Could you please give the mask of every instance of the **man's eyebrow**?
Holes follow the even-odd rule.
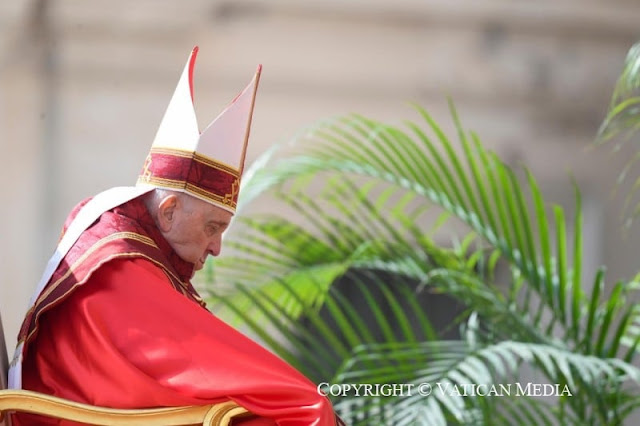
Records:
[[[229,225],[230,221],[220,220],[213,219],[206,222],[209,224],[214,224],[222,226],[226,226]]]

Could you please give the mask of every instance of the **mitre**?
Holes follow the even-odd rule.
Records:
[[[234,213],[236,209],[241,177],[243,171],[255,100],[261,69],[259,65],[251,81],[239,95],[200,133],[193,102],[193,72],[198,50],[196,46],[191,53],[172,98],[162,120],[137,182],[137,186],[162,188],[183,192]]]

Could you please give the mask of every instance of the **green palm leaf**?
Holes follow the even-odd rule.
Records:
[[[285,181],[300,186],[300,181],[327,172],[339,174],[342,180],[345,175],[356,174],[390,185],[396,192],[409,191],[440,207],[461,219],[490,245],[500,250],[534,286],[549,308],[561,303],[559,294],[566,299],[566,287],[560,292],[553,291],[557,277],[548,269],[551,263],[549,249],[539,255],[533,239],[534,224],[529,219],[525,193],[511,171],[496,158],[476,145],[479,156],[489,162],[484,174],[493,176],[494,197],[498,200],[495,206],[489,206],[489,201],[478,202],[471,183],[480,174],[478,162],[469,148],[465,152],[471,167],[471,173],[462,167],[450,142],[424,110],[419,111],[438,138],[439,145],[431,141],[417,125],[409,125],[419,140],[414,142],[402,130],[357,116],[341,120],[315,132],[323,138],[317,141],[313,138],[314,156],[301,155],[288,159],[272,171],[270,181],[282,185]],[[332,219],[332,224],[311,223],[327,237],[336,238],[340,235],[349,235],[354,224],[371,222],[380,223],[383,217],[378,208],[372,218],[371,209],[361,214],[357,222],[347,215]],[[348,200],[329,179],[324,191],[334,200]],[[424,170],[435,171],[434,176],[418,181],[415,176],[423,178],[427,174],[418,175],[413,167],[407,167],[410,158]],[[316,220],[322,216],[315,213],[327,206],[316,204],[309,206],[314,212],[309,216]],[[538,257],[544,257],[547,274],[542,277],[539,272]],[[384,162],[383,158],[392,152],[401,160]],[[535,199],[539,214],[544,201],[539,194]],[[386,229],[397,234],[398,225],[385,224]],[[502,229],[493,229],[497,217],[501,217]],[[358,239],[363,240],[369,237],[361,227]],[[310,200],[289,201],[300,211],[299,203]],[[393,151],[379,147],[393,145]],[[362,140],[355,138],[354,132],[362,136]],[[482,185],[481,194],[489,191]],[[424,145],[427,151],[421,151],[420,145]],[[432,180],[436,186],[428,186]],[[457,188],[464,187],[464,193]],[[328,231],[328,224],[334,228]]]
[[[316,382],[348,380],[377,383],[436,381],[455,384],[468,380],[489,384],[511,379],[524,363],[542,373],[549,382],[582,388],[578,397],[546,404],[532,398],[508,398],[503,402],[473,398],[462,400],[442,396],[363,401],[335,400],[338,410],[357,409],[380,420],[392,414],[391,424],[514,424],[603,424],[627,417],[638,403],[621,385],[622,379],[639,380],[633,365],[640,339],[640,311],[629,302],[637,286],[621,281],[607,295],[603,269],[593,279],[593,290],[587,291],[582,279],[582,204],[577,185],[573,226],[567,222],[564,208],[547,203],[533,175],[525,170],[525,180],[482,145],[477,135],[464,131],[452,107],[458,142],[453,142],[423,108],[416,107],[419,121],[406,121],[402,128],[355,114],[325,121],[298,135],[286,152],[275,149],[257,163],[244,185],[251,199],[268,193],[275,209],[288,214],[240,216],[226,239],[226,255],[213,265],[216,283],[206,289],[217,314],[247,329]],[[450,321],[447,332],[474,317],[478,323],[465,341],[443,341],[424,305],[424,296],[454,298],[462,307]]]
[[[598,136],[600,140],[605,141],[610,139],[622,133],[631,134],[640,126],[640,98],[637,93],[640,88],[640,42],[631,48],[628,53],[623,68],[622,72],[616,84],[610,103],[607,115],[599,130]]]
[[[615,142],[614,151],[617,151],[634,136],[640,127],[640,43],[636,43],[628,52],[622,71],[615,86],[606,116],[599,129],[596,143]],[[624,210],[627,217],[626,226],[630,226],[633,220],[640,212],[639,204],[635,197],[639,187],[640,181],[637,177],[625,198]],[[640,157],[637,153],[629,158],[618,177],[618,184],[623,182]],[[630,208],[632,211],[628,214]]]
[[[640,381],[640,370],[614,359],[604,359],[592,356],[586,356],[552,346],[521,342],[507,341],[475,347],[463,341],[440,341],[409,345],[372,345],[358,348],[334,379],[336,383],[378,383],[382,376],[390,383],[413,384],[413,392],[396,397],[386,397],[394,402],[387,405],[385,414],[392,424],[409,416],[420,416],[428,410],[428,418],[435,423],[450,421],[449,415],[459,424],[473,424],[468,415],[478,410],[491,411],[492,424],[513,424],[518,421],[528,424],[552,424],[554,408],[538,397],[532,383],[520,383],[518,373],[524,363],[537,365],[549,379],[564,376],[566,385],[558,385],[557,392],[566,396],[560,399],[564,409],[562,416],[566,424],[582,424],[579,416],[574,413],[572,405],[579,398],[596,398],[590,403],[596,403],[606,397],[609,383],[620,383],[626,380]],[[365,411],[373,411],[379,402],[378,395],[374,395],[366,404],[359,395],[359,407]],[[480,407],[477,399],[464,397],[474,392],[484,393],[488,397],[479,399],[488,406]],[[426,383],[430,384],[432,391],[428,396],[420,392],[420,386]],[[581,393],[585,386],[600,389],[600,393]],[[606,410],[599,415],[607,422],[612,414]],[[437,405],[425,405],[425,399],[435,399]],[[534,417],[539,423],[530,422]],[[350,404],[342,399],[341,404]]]

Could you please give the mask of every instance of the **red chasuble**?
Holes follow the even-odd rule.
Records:
[[[181,260],[159,233],[141,200],[135,199],[104,215],[84,233],[66,256],[23,324],[20,337],[26,342],[23,370],[23,388],[96,405],[117,408],[136,408],[207,404],[232,399],[260,417],[243,421],[243,425],[321,426],[336,425],[336,419],[329,401],[318,394],[315,385],[289,365],[217,318],[204,308],[189,282],[194,266]],[[13,425],[74,424],[28,415],[15,415]]]

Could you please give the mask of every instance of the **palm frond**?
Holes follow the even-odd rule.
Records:
[[[640,83],[640,42],[631,47],[627,55],[622,72],[615,86],[607,115],[599,130],[598,135],[600,141],[606,141],[622,133],[629,135],[634,133],[640,125],[640,99],[639,95]]]
[[[616,142],[612,151],[618,151],[634,137],[640,127],[640,42],[631,47],[628,53],[621,73],[615,86],[607,113],[598,131],[596,142],[598,144]],[[633,219],[640,213],[640,204],[636,196],[640,188],[637,177],[625,196],[623,211],[626,218],[624,226],[628,227],[633,223]],[[625,181],[631,169],[635,170],[640,153],[630,156],[618,177],[618,185]]]
[[[415,345],[370,345],[357,348],[333,380],[333,383],[403,383],[408,385],[403,395],[395,397],[386,395],[393,403],[385,405],[385,417],[394,423],[409,416],[419,416],[428,411],[431,421],[446,423],[448,415],[453,417],[457,424],[470,424],[469,415],[479,410],[490,411],[493,424],[512,424],[516,421],[526,424],[552,424],[558,413],[553,413],[557,406],[547,404],[536,390],[546,381],[549,390],[560,397],[565,424],[583,424],[584,419],[574,412],[572,404],[580,398],[587,398],[593,404],[609,396],[610,386],[632,380],[636,387],[640,381],[640,370],[616,359],[606,359],[578,354],[561,348],[525,342],[506,341],[474,347],[463,341],[441,341],[437,342],[425,342]],[[521,383],[519,373],[523,365],[530,365],[543,372],[547,379],[534,383]],[[370,411],[380,403],[375,392],[368,405],[363,400],[363,395],[358,395],[360,410]],[[606,422],[612,415],[608,407],[599,414]],[[343,394],[337,404],[350,405]],[[592,393],[582,392],[587,387],[600,390]],[[428,399],[434,399],[437,404],[428,404]],[[471,396],[478,396],[478,391],[483,398],[467,398]],[[487,404],[483,408],[477,404]],[[625,416],[623,412],[615,416]]]
[[[244,284],[246,292],[261,285],[277,292],[281,282],[295,283],[310,303],[303,305],[292,303],[291,288],[275,299],[273,310],[300,316],[306,309],[322,304],[333,281],[348,268],[375,268],[394,272],[425,283],[435,278],[453,285],[438,288],[466,298],[465,303],[483,300],[500,300],[491,287],[491,282],[479,284],[472,277],[482,265],[495,265],[500,258],[509,263],[513,274],[509,301],[499,301],[497,310],[531,322],[530,329],[559,327],[579,345],[598,328],[608,329],[614,314],[625,316],[620,305],[611,303],[605,309],[609,314],[599,315],[603,275],[598,277],[591,301],[584,298],[581,280],[581,248],[582,218],[577,187],[574,229],[568,229],[563,208],[552,206],[553,222],[547,218],[548,206],[532,174],[527,173],[527,184],[520,183],[514,172],[493,153],[485,149],[475,134],[467,138],[452,108],[461,146],[460,154],[424,108],[416,107],[426,129],[412,122],[406,122],[409,132],[359,115],[340,118],[324,123],[303,137],[309,148],[302,153],[282,159],[269,172],[268,185],[261,181],[259,185],[262,191],[269,188],[306,223],[298,225],[279,218],[245,220],[240,224],[239,242],[230,244],[236,254],[216,264],[217,277],[223,282]],[[480,240],[474,242],[480,249],[466,253],[443,250],[426,225],[430,209],[424,206],[436,206],[445,212],[444,223],[456,217]],[[236,293],[243,303],[235,302],[237,310],[252,309],[245,294]],[[569,233],[574,235],[573,254],[569,254],[566,241]],[[587,350],[604,350],[604,331],[601,340]],[[620,344],[613,341],[608,347],[615,348]],[[446,232],[456,232],[451,225]],[[430,129],[435,139],[427,135]]]
[[[413,137],[401,129],[360,116],[342,118],[318,128],[308,138],[310,149],[306,152],[281,161],[271,169],[269,182],[281,191],[290,191],[286,204],[308,219],[308,225],[316,230],[334,250],[354,250],[354,242],[372,241],[372,234],[383,235],[384,244],[377,244],[375,250],[382,251],[400,240],[406,247],[407,233],[406,222],[389,222],[383,210],[384,200],[408,194],[412,203],[433,204],[461,220],[482,239],[484,244],[495,249],[517,269],[539,295],[545,307],[552,313],[555,306],[564,306],[573,283],[559,278],[556,270],[552,270],[553,255],[547,233],[567,232],[564,222],[552,229],[546,218],[546,204],[531,175],[529,181],[530,196],[511,170],[493,154],[485,150],[475,138],[473,146],[463,137],[463,151],[468,167],[463,166],[453,145],[432,118],[422,108],[417,108],[426,125],[437,136],[434,142],[418,124],[407,123]],[[291,195],[292,187],[308,190],[310,179],[316,184],[322,178],[321,190],[312,198],[298,191]],[[364,180],[359,194],[347,187],[353,183],[345,180],[350,175]],[[367,204],[375,188],[384,193],[373,206]],[[410,229],[414,238],[425,232],[419,225]],[[528,199],[536,205],[534,217],[530,218]],[[317,214],[329,208],[336,214]],[[566,324],[566,315],[561,313],[560,323]],[[542,237],[538,243],[534,236],[536,232]],[[458,134],[464,134],[458,123]]]
[[[325,121],[296,138],[298,152],[287,147],[287,155],[269,151],[269,161],[261,161],[246,185],[252,198],[267,192],[274,200],[274,214],[238,218],[226,244],[228,254],[214,263],[216,283],[207,289],[217,314],[246,328],[316,382],[398,383],[499,384],[515,378],[523,364],[532,367],[552,382],[580,390],[580,396],[547,403],[534,398],[462,399],[439,394],[428,398],[336,399],[336,406],[356,410],[353,424],[375,420],[379,424],[555,424],[584,424],[586,418],[594,424],[608,424],[626,417],[639,404],[623,387],[624,380],[638,382],[638,372],[632,365],[640,340],[640,310],[629,302],[638,285],[621,281],[605,292],[604,267],[597,272],[591,289],[582,280],[582,200],[576,183],[573,224],[569,223],[564,207],[548,203],[533,175],[525,168],[523,180],[494,153],[484,148],[477,135],[465,132],[452,106],[452,115],[458,139],[455,143],[425,110],[417,106],[418,122],[406,121],[401,128],[355,114]],[[461,305],[449,325],[452,329],[470,318],[478,321],[467,325],[465,341],[440,341],[442,335],[422,303],[426,295],[451,297]]]

